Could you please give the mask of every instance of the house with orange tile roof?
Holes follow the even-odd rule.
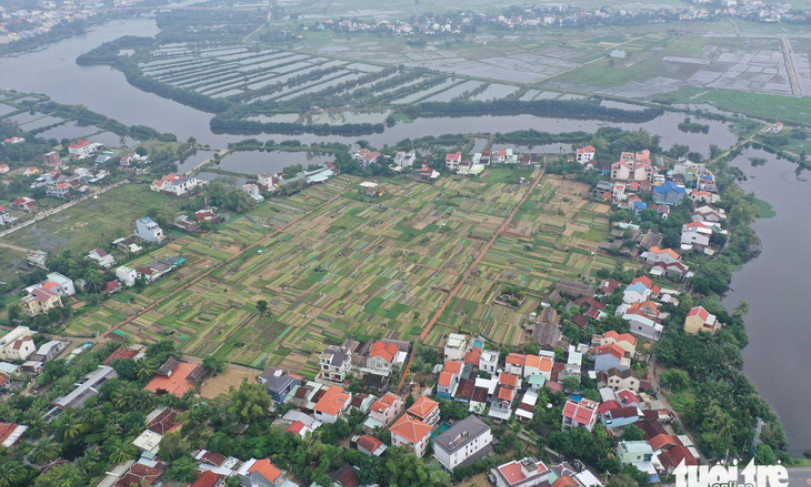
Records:
[[[297,487],[299,485],[286,478],[286,473],[274,465],[268,458],[258,460],[252,459],[245,462],[237,471],[237,476],[240,482],[241,487],[280,487],[284,486]]]
[[[384,426],[388,425],[396,416],[402,412],[403,408],[403,401],[398,395],[388,392],[379,399],[373,402],[369,411],[369,416],[379,422]]]
[[[549,479],[552,472],[544,463],[534,458],[527,457],[520,460],[512,460],[493,469],[496,487],[527,487],[541,485],[549,485]]]
[[[330,386],[317,402],[313,409],[315,418],[323,423],[327,423],[331,424],[336,422],[344,411],[348,409],[350,405],[352,397],[351,393],[345,392],[343,388],[339,386]]]
[[[387,378],[391,376],[393,368],[396,362],[400,349],[395,343],[388,343],[381,341],[376,341],[370,345],[368,356],[366,357],[364,367],[361,368],[361,375],[370,374],[378,375]]]
[[[196,382],[200,380],[205,373],[203,368],[196,364],[181,362],[170,359],[157,370],[155,377],[143,388],[148,391],[157,394],[162,394],[166,393],[181,397],[194,388]]]
[[[597,334],[593,335],[592,340],[592,347],[598,347],[604,345],[610,345],[615,344],[622,348],[627,355],[633,357],[636,348],[637,338],[628,333],[620,334],[613,330],[607,330],[603,335]]]
[[[153,181],[149,188],[153,191],[176,196],[180,196],[188,193],[201,184],[199,180],[195,178],[183,175],[169,174]]]
[[[418,457],[422,457],[429,442],[433,427],[429,424],[406,414],[401,416],[390,428],[391,438],[393,446],[407,445],[413,450]]]
[[[593,160],[595,156],[595,148],[592,146],[588,146],[581,148],[576,149],[576,160],[580,165],[585,164]]]
[[[57,293],[48,290],[45,288],[39,287],[31,291],[29,295],[22,299],[22,302],[25,307],[25,313],[29,316],[35,316],[41,313],[46,313],[53,308],[62,307],[62,303],[60,297]]]
[[[579,402],[569,398],[564,407],[562,425],[564,431],[568,431],[574,428],[581,427],[591,431],[596,423],[597,417],[598,403],[586,398],[582,398]]]
[[[463,362],[455,360],[450,360],[445,363],[443,371],[439,374],[439,378],[437,386],[437,396],[446,399],[454,398],[461,378],[462,370],[464,366]]]
[[[657,246],[653,246],[647,251],[642,253],[640,257],[645,263],[653,265],[656,264],[668,264],[680,262],[680,255],[674,250],[670,248],[665,248],[663,249]]]
[[[654,169],[650,161],[650,152],[647,150],[634,154],[633,152],[623,152],[618,162],[611,164],[611,179],[621,181],[651,181],[654,173]]]
[[[594,370],[597,372],[604,372],[610,369],[615,368],[622,371],[630,368],[630,358],[625,356],[625,350],[617,344],[611,344],[607,345],[603,345],[590,349],[589,354],[594,359]]]
[[[681,249],[686,251],[690,250],[703,251],[710,247],[713,231],[712,227],[700,221],[695,221],[682,225],[680,242],[681,244]]]
[[[460,164],[462,159],[462,154],[460,150],[455,153],[450,153],[446,154],[445,159],[445,163],[448,169],[452,172],[458,170]]]
[[[490,409],[488,416],[497,421],[508,421],[512,414],[512,404],[520,390],[521,382],[521,376],[503,371],[499,376],[497,386],[490,399]]]
[[[383,442],[375,437],[368,434],[364,434],[357,440],[357,450],[369,456],[380,456],[387,448]]]
[[[718,321],[716,316],[710,313],[703,306],[699,306],[691,309],[688,313],[684,323],[684,331],[693,334],[697,334],[702,331],[713,332],[721,328],[722,324]]]
[[[528,354],[525,357],[525,361],[523,371],[523,377],[528,378],[533,375],[543,375],[547,380],[551,380],[551,374],[554,363],[554,352],[546,351],[540,351],[538,355]]]
[[[198,476],[198,478],[188,487],[218,487],[223,484],[223,478],[211,471],[205,471]]]
[[[523,369],[525,361],[525,354],[513,353],[509,353],[505,359],[505,365],[504,370],[511,374],[519,375],[519,376],[523,375]]]
[[[426,396],[420,396],[407,411],[409,414],[431,425],[435,424],[438,422],[440,415],[439,403]]]

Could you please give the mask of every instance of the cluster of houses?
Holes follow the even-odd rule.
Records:
[[[56,340],[50,340],[37,347],[34,341],[35,332],[26,326],[18,326],[0,337],[0,395],[6,391],[10,390],[14,379],[21,374],[39,374],[45,363],[58,357],[66,348],[67,342]]]
[[[481,174],[484,170],[486,166],[496,164],[503,164],[529,166],[535,166],[539,165],[541,161],[541,157],[539,153],[520,153],[511,148],[494,150],[486,150],[479,153],[474,153],[469,160],[463,160],[461,151],[446,154],[445,159],[446,166],[450,172],[463,175],[469,175],[473,176]]]
[[[273,192],[281,190],[286,187],[308,186],[314,184],[320,184],[325,182],[341,172],[334,162],[326,162],[323,167],[307,171],[303,171],[291,176],[286,175],[282,172],[276,173],[259,173],[257,176],[257,183],[249,183],[242,186],[242,190],[246,192],[256,201],[262,201],[261,191]]]

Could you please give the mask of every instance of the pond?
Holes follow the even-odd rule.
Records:
[[[264,172],[269,173],[276,173],[289,166],[299,164],[306,168],[309,164],[321,164],[332,161],[333,157],[329,155],[315,155],[308,157],[308,152],[288,152],[274,151],[270,152],[258,151],[236,151],[223,158],[217,168],[226,171],[254,175]]]

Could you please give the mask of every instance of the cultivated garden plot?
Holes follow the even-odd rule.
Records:
[[[139,292],[132,288],[84,312],[70,324],[69,332],[91,336],[143,309],[142,315],[120,327],[116,334],[148,342],[169,339],[176,341],[185,353],[201,357],[211,355],[255,368],[271,364],[302,371],[305,376],[314,377],[318,369],[318,355],[327,343],[339,343],[347,336],[382,336],[412,341],[419,335],[465,274],[470,276],[438,320],[425,342],[439,344],[447,333],[459,330],[481,334],[496,343],[519,345],[529,338],[520,327],[527,314],[535,311],[545,294],[561,279],[593,282],[596,269],[612,269],[617,262],[609,256],[592,254],[597,238],[608,230],[608,221],[601,205],[583,200],[585,185],[546,175],[513,220],[474,268],[474,262],[530,188],[528,184],[518,184],[518,175],[534,181],[535,171],[500,167],[488,169],[480,178],[444,177],[431,186],[401,178],[379,181],[382,197],[368,197],[359,189],[360,178],[342,175],[289,197],[269,199],[249,213],[222,224],[218,231],[196,236],[174,234],[172,243],[136,259],[127,265],[147,265],[151,260],[180,254],[189,260],[178,270]],[[520,285],[526,297],[517,308],[496,304],[495,299],[506,285]],[[266,309],[259,309],[258,301],[267,302]]]

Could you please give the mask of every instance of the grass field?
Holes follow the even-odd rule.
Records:
[[[159,304],[119,330],[141,341],[150,342],[166,338],[177,341],[185,353],[200,356],[213,355],[247,366],[281,365],[310,377],[317,373],[317,356],[327,343],[339,343],[348,335],[415,339],[500,226],[531,186],[517,184],[518,175],[538,176],[530,171],[493,167],[480,178],[446,177],[431,185],[397,179],[380,181],[384,199],[360,201],[355,197],[360,179],[343,175],[288,198],[269,200],[247,215],[230,220],[219,231],[199,237],[179,236],[174,242],[136,260],[131,266],[169,255],[183,255],[189,260],[182,268],[138,294],[129,290],[80,315],[70,323],[69,332],[90,336],[161,299]],[[604,206],[584,199],[588,186],[548,175],[533,192],[506,232],[496,240],[457,297],[451,302],[426,341],[438,347],[446,334],[458,330],[482,334],[497,343],[519,345],[529,338],[520,327],[525,315],[535,310],[544,295],[560,278],[595,282],[595,270],[616,266],[614,258],[593,253],[609,226]],[[518,310],[492,303],[508,283],[525,287],[527,298]],[[268,313],[260,315],[255,305],[258,300],[268,301]],[[238,256],[242,248],[262,242]]]
[[[148,185],[135,185],[129,184],[113,189],[101,195],[96,199],[89,199],[75,206],[3,238],[5,242],[26,248],[53,251],[69,250],[75,253],[84,254],[97,247],[105,245],[119,237],[124,237],[135,232],[135,220],[154,213],[161,208],[179,208],[180,201],[172,197],[150,191]]]

